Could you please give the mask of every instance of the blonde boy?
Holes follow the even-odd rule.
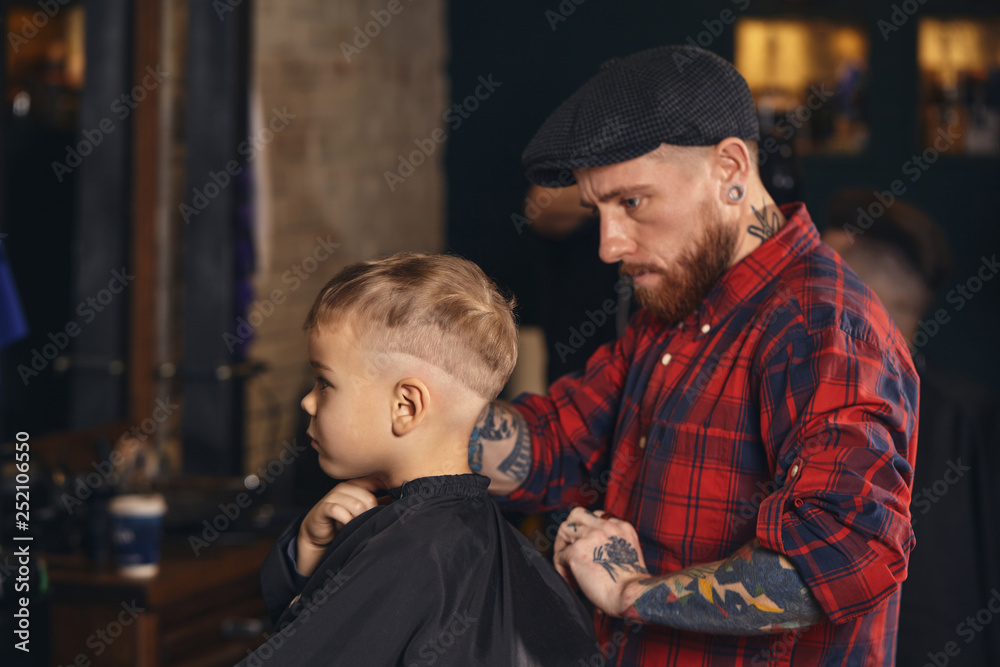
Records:
[[[264,595],[277,627],[271,639],[240,664],[351,665],[579,665],[598,655],[589,618],[565,583],[524,538],[505,521],[486,492],[490,480],[469,470],[468,445],[476,423],[507,381],[516,360],[516,328],[511,305],[475,264],[454,256],[401,253],[385,259],[352,265],[342,270],[321,290],[306,320],[309,360],[317,381],[301,405],[311,417],[309,433],[323,471],[342,482],[282,535],[261,572]],[[380,490],[388,490],[388,505],[375,497]]]

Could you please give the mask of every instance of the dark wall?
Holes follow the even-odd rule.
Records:
[[[851,20],[869,30],[871,79],[869,120],[871,139],[867,152],[855,157],[806,156],[803,162],[802,196],[818,225],[823,227],[827,203],[835,191],[848,185],[887,190],[896,178],[906,182],[905,198],[926,210],[946,229],[956,260],[950,284],[967,282],[981,267],[981,258],[1000,254],[1000,228],[996,206],[1000,193],[1000,159],[945,154],[915,181],[902,169],[921,148],[918,138],[916,39],[918,21],[911,18],[885,40],[876,23],[890,17],[892,2],[769,2],[765,0],[710,1],[694,3],[669,2],[549,1],[509,0],[503,3],[451,2],[450,13],[452,101],[460,102],[476,90],[478,76],[492,76],[496,89],[458,124],[452,123],[446,158],[449,193],[448,241],[450,248],[480,263],[487,272],[517,295],[522,323],[531,324],[539,319],[530,263],[539,257],[539,241],[513,224],[510,215],[520,212],[527,183],[520,164],[520,154],[536,129],[556,106],[594,73],[603,60],[659,45],[694,40],[727,7],[740,16],[800,15]],[[946,308],[951,319],[922,349],[948,366],[996,386],[1000,360],[995,340],[1000,321],[1000,279],[991,280],[960,309],[942,296],[934,307]],[[995,2],[956,1],[921,5],[917,16],[970,16],[1000,14]],[[733,56],[733,26],[729,24],[708,48],[731,61]],[[545,12],[559,13],[560,7],[574,10],[553,27]]]

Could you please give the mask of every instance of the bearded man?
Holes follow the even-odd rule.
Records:
[[[623,337],[598,349],[583,371],[554,381],[547,396],[521,395],[511,403],[494,402],[481,419],[470,443],[470,464],[491,478],[490,490],[506,507],[523,511],[572,510],[561,524],[554,546],[555,567],[593,602],[599,639],[592,665],[892,665],[900,590],[914,542],[909,509],[917,435],[918,379],[905,342],[878,300],[836,253],[822,243],[803,203],[776,207],[757,173],[758,123],[747,83],[728,62],[700,48],[677,46],[654,49],[609,62],[549,117],[523,154],[529,180],[547,187],[578,185],[582,205],[600,215],[600,258],[620,265],[640,304]]]

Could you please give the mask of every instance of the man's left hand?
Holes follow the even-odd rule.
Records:
[[[629,585],[648,576],[636,531],[632,525],[598,510],[594,512],[578,507],[573,510],[559,528],[554,548],[554,563],[558,572],[571,584],[575,582],[594,605],[609,616],[621,617],[633,601],[627,598],[634,595],[635,587]]]

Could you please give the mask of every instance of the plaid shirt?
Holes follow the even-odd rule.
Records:
[[[604,509],[636,526],[648,569],[654,576],[725,558],[756,536],[764,546],[790,558],[830,620],[810,628],[763,636],[728,636],[691,633],[650,625],[632,627],[599,614],[595,623],[609,665],[889,665],[893,664],[900,586],[914,542],[909,510],[917,434],[918,378],[903,338],[876,297],[820,238],[803,204],[783,206],[787,224],[722,277],[695,314],[668,326],[643,309],[634,314],[623,337],[598,349],[583,371],[556,380],[547,396],[521,395],[514,401],[533,433],[533,470],[523,485],[503,502],[508,508],[534,511],[593,504],[604,494]]]

